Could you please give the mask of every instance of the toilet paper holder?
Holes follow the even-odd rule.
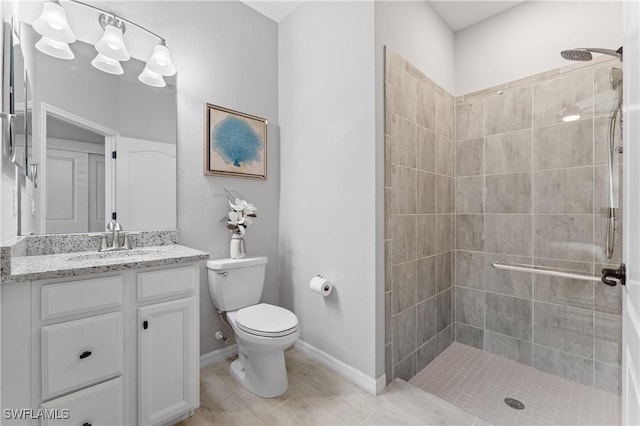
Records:
[[[323,290],[328,291],[330,287],[328,283],[325,283],[323,287]],[[325,278],[321,275],[320,274],[316,275],[316,276],[320,278]]]

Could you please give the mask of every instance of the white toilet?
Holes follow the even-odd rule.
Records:
[[[267,257],[255,257],[251,258],[211,260],[207,262],[209,290],[213,303],[218,310],[224,312],[233,330],[238,346],[239,358],[231,364],[231,375],[252,392],[263,397],[276,397],[284,393],[288,387],[288,383],[284,355],[284,350],[291,346],[299,336],[298,321],[296,316],[287,309],[259,302],[263,290]]]

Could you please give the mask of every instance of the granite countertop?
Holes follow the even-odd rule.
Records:
[[[83,275],[106,272],[127,270],[142,267],[147,267],[167,265],[199,261],[208,259],[209,254],[204,252],[176,244],[168,245],[151,246],[119,251],[109,252],[86,251],[78,252],[12,257],[10,274],[2,276],[2,282],[29,281]]]

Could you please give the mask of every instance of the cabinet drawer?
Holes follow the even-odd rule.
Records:
[[[71,394],[42,404],[42,408],[46,410],[53,416],[52,412],[58,415],[54,419],[42,418],[41,426],[72,425],[111,426],[123,424],[123,381],[121,377],[93,386]]]
[[[188,296],[195,292],[195,286],[198,285],[197,278],[197,271],[193,265],[188,267],[175,268],[139,273],[137,275],[137,280],[138,300],[139,302],[172,296]]]
[[[45,285],[41,286],[41,316],[43,320],[74,314],[83,313],[101,309],[122,306],[123,296],[123,280],[121,276],[110,277]]]
[[[121,374],[123,367],[123,320],[121,311],[109,314],[53,325],[42,328],[42,397],[45,399]]]

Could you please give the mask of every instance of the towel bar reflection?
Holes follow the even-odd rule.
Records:
[[[528,265],[520,265],[516,264],[512,265],[495,262],[491,264],[495,269],[510,270],[510,271],[525,272],[543,275],[560,277],[588,281],[600,282],[601,278],[597,276],[586,275],[555,270],[540,266]]]

